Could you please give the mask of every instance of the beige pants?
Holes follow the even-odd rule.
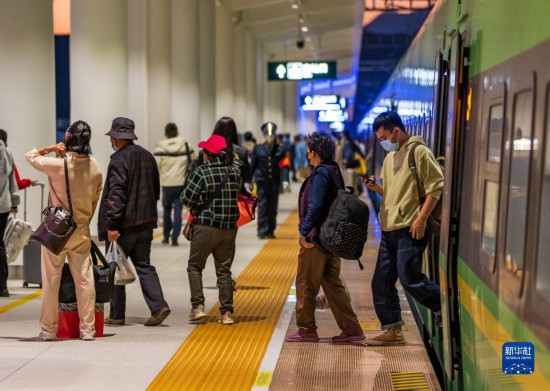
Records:
[[[362,331],[361,326],[352,307],[349,293],[340,276],[341,259],[337,257],[323,252],[316,247],[309,249],[301,247],[298,259],[298,267],[296,281],[297,302],[296,307],[296,322],[299,328],[306,332],[314,332],[317,328],[315,320],[316,296],[322,287],[331,310],[340,329],[347,334],[354,334]]]
[[[80,332],[95,333],[95,290],[92,266],[90,256],[91,239],[88,225],[76,229],[62,252],[58,257],[43,247],[42,252],[42,298],[40,326],[43,331],[53,334],[57,334],[58,320],[58,298],[61,274],[63,265],[66,259],[69,263],[75,286],[80,322]]]

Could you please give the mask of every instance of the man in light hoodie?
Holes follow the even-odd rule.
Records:
[[[20,202],[19,192],[14,175],[14,168],[13,157],[3,141],[4,137],[0,137],[0,297],[9,297],[9,292],[7,288],[8,271],[8,267],[4,239],[4,233],[6,228],[8,217],[10,212],[17,212],[17,207]],[[6,131],[1,130],[3,136],[7,137]]]
[[[420,303],[430,309],[437,316],[441,315],[440,287],[422,272],[423,255],[429,236],[427,221],[443,191],[443,174],[432,152],[420,136],[409,136],[406,132],[400,116],[393,110],[378,115],[373,124],[373,129],[383,148],[389,152],[385,157],[381,174],[382,186],[376,184],[374,177],[363,181],[368,188],[375,191],[382,196],[379,218],[382,235],[377,262],[372,281],[373,299],[376,313],[381,323],[384,333],[366,341],[367,345],[403,345],[405,341],[401,328],[403,324],[398,294],[395,284],[398,277],[404,289]],[[413,150],[416,166],[416,177],[408,166],[408,155]],[[422,204],[419,197],[418,184],[425,195],[425,200]]]
[[[186,168],[191,158],[192,153],[189,149],[188,143],[182,138],[179,135],[177,126],[173,123],[168,123],[165,128],[165,135],[166,139],[159,142],[154,151],[154,155],[157,161],[163,193],[164,220],[163,224],[164,232],[164,239],[162,243],[168,244],[171,238],[172,246],[178,246],[178,237],[181,231],[182,219],[182,205],[180,199],[183,188]],[[174,211],[174,216],[172,221],[172,208]]]

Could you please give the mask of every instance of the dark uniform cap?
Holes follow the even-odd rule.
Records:
[[[135,126],[133,120],[123,117],[117,117],[112,121],[112,125],[110,131],[105,134],[114,138],[126,140],[136,140],[139,138],[135,135],[134,130]]]
[[[273,135],[275,135],[277,129],[277,125],[275,123],[271,122],[266,122],[261,126],[261,130],[264,134],[272,136]]]

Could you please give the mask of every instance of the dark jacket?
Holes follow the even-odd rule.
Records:
[[[256,145],[253,151],[251,165],[251,171],[254,179],[260,186],[265,185],[273,185],[274,187],[278,187],[281,181],[279,164],[281,160],[286,154],[286,149],[282,146],[275,143],[271,149],[265,142],[264,144]]]
[[[108,168],[100,207],[98,227],[100,240],[106,240],[107,230],[116,230],[122,234],[136,232],[157,227],[157,202],[160,196],[160,184],[157,164],[152,154],[138,145],[130,144],[112,155]]]
[[[300,235],[312,239],[318,236],[320,228],[323,223],[326,219],[330,208],[333,202],[336,198],[338,189],[344,187],[344,181],[337,162],[330,162],[324,162],[313,170],[311,174],[301,186],[299,198],[299,210],[300,222],[299,227]],[[331,169],[336,176],[338,183],[334,182],[333,175],[328,171]]]

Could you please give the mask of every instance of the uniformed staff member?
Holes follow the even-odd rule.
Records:
[[[265,142],[255,146],[252,154],[251,169],[255,183],[257,184],[257,196],[259,201],[258,218],[258,236],[260,239],[271,238],[275,238],[274,233],[276,226],[276,221],[278,206],[279,189],[281,178],[279,164],[281,159],[286,155],[286,151],[284,147],[276,143],[276,132],[277,126],[272,122],[268,122],[262,125],[261,129],[264,136]]]

